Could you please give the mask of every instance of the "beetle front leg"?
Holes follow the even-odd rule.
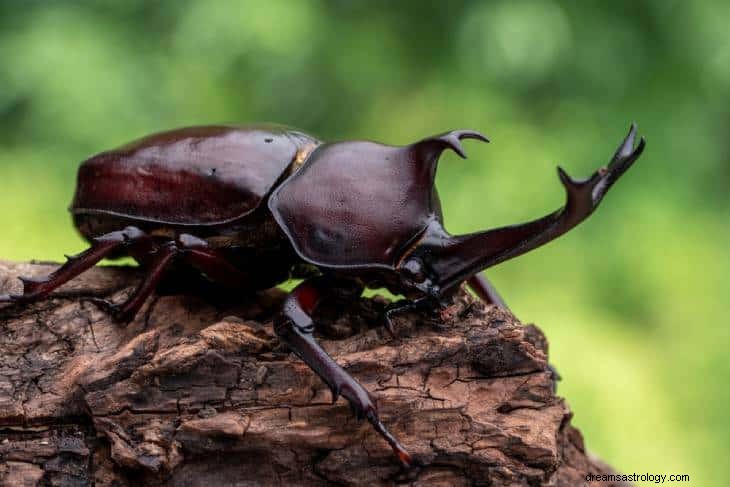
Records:
[[[396,338],[393,322],[393,317],[398,314],[432,308],[434,304],[432,300],[426,297],[413,300],[402,300],[390,303],[386,308],[383,314],[384,325],[386,329],[393,338]]]
[[[346,398],[359,419],[365,417],[389,444],[403,466],[408,467],[412,464],[411,456],[388,431],[379,419],[376,406],[369,394],[365,389],[325,352],[313,336],[314,324],[311,316],[321,299],[324,291],[324,278],[319,277],[303,282],[292,291],[284,303],[281,317],[275,322],[275,330],[280,339],[322,379],[332,390],[333,404],[340,395]]]
[[[189,234],[181,234],[178,238],[178,245],[181,250],[183,260],[207,276],[211,281],[220,283],[233,289],[246,289],[250,287],[250,283],[242,271],[226,259],[224,252],[221,249],[211,248],[206,241]]]

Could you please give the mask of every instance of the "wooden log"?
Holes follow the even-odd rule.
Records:
[[[109,297],[117,302],[127,295],[139,274],[132,268],[97,267],[64,286],[52,299],[30,305],[6,305],[0,308],[0,481],[4,485],[209,485],[389,485],[399,482],[422,485],[582,485],[587,473],[608,474],[612,470],[586,454],[580,432],[570,425],[571,412],[563,399],[555,395],[553,376],[547,361],[547,341],[538,327],[523,325],[508,312],[484,305],[461,292],[453,306],[436,318],[411,313],[396,318],[396,339],[381,327],[379,316],[387,301],[378,297],[324,307],[319,316],[323,347],[373,394],[384,423],[416,459],[417,467],[403,472],[388,446],[365,421],[356,421],[343,398],[332,404],[328,388],[275,338],[271,324],[284,295],[279,289],[227,302],[212,302],[195,295],[163,295],[149,302],[129,327],[116,326],[88,297]],[[0,293],[20,292],[17,276],[46,275],[54,266],[0,262]]]

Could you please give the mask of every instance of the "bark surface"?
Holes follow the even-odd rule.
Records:
[[[409,313],[395,318],[397,338],[392,338],[378,323],[385,301],[377,298],[325,305],[319,314],[321,341],[330,354],[371,392],[385,424],[417,460],[418,467],[402,472],[389,448],[366,421],[357,422],[343,398],[332,404],[328,388],[275,338],[271,322],[284,296],[277,289],[244,299],[212,302],[195,295],[163,295],[149,302],[129,327],[116,326],[89,298],[100,297],[123,300],[139,276],[133,268],[96,268],[63,287],[52,299],[31,305],[7,305],[0,308],[0,485],[175,485],[186,486],[261,485],[480,485],[583,485],[586,473],[607,474],[612,470],[587,455],[580,432],[570,425],[571,412],[563,399],[555,395],[553,377],[547,362],[547,340],[536,326],[522,324],[508,312],[480,304],[464,293],[438,318]],[[0,262],[0,294],[20,292],[18,277],[47,275],[55,266]]]

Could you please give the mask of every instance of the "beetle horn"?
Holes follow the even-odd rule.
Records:
[[[426,160],[436,161],[440,155],[445,149],[449,148],[455,151],[461,158],[466,159],[466,154],[460,142],[461,139],[474,139],[489,143],[489,139],[481,133],[471,130],[454,130],[438,135],[426,138],[413,145],[420,155]]]
[[[426,237],[423,243],[434,256],[432,266],[436,274],[440,276],[440,287],[445,290],[457,285],[481,270],[530,251],[562,235],[580,223],[593,213],[609,189],[631,166],[641,154],[645,146],[643,136],[635,148],[636,126],[632,124],[630,131],[619,147],[608,165],[598,170],[590,177],[584,180],[577,180],[570,177],[562,168],[558,168],[559,178],[566,191],[566,203],[564,207],[546,216],[526,223],[455,237],[434,233],[432,237]]]
[[[489,143],[489,139],[481,133],[471,130],[463,129],[446,132],[442,134],[429,137],[422,140],[411,145],[410,148],[413,152],[416,160],[423,164],[424,169],[427,171],[426,175],[433,184],[437,164],[440,156],[444,150],[451,149],[455,152],[462,158],[466,159],[466,154],[460,141],[463,139],[474,139]]]

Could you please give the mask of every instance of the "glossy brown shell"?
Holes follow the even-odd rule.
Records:
[[[404,252],[415,242],[433,219],[441,220],[440,202],[433,184],[437,160],[441,152],[448,146],[464,157],[459,140],[463,138],[487,139],[477,132],[462,130],[431,137],[409,146],[398,147],[363,141],[352,141],[320,145],[310,156],[302,168],[273,191],[269,200],[269,208],[277,221],[287,234],[295,249],[302,258],[317,265],[332,267],[396,267]]]
[[[145,221],[181,225],[212,225],[230,222],[246,216],[257,208],[295,160],[301,160],[317,144],[316,140],[306,135],[283,128],[273,127],[260,128],[256,127],[203,126],[179,129],[152,135],[87,159],[79,168],[76,192],[71,208],[73,215],[102,214],[120,216]]]

